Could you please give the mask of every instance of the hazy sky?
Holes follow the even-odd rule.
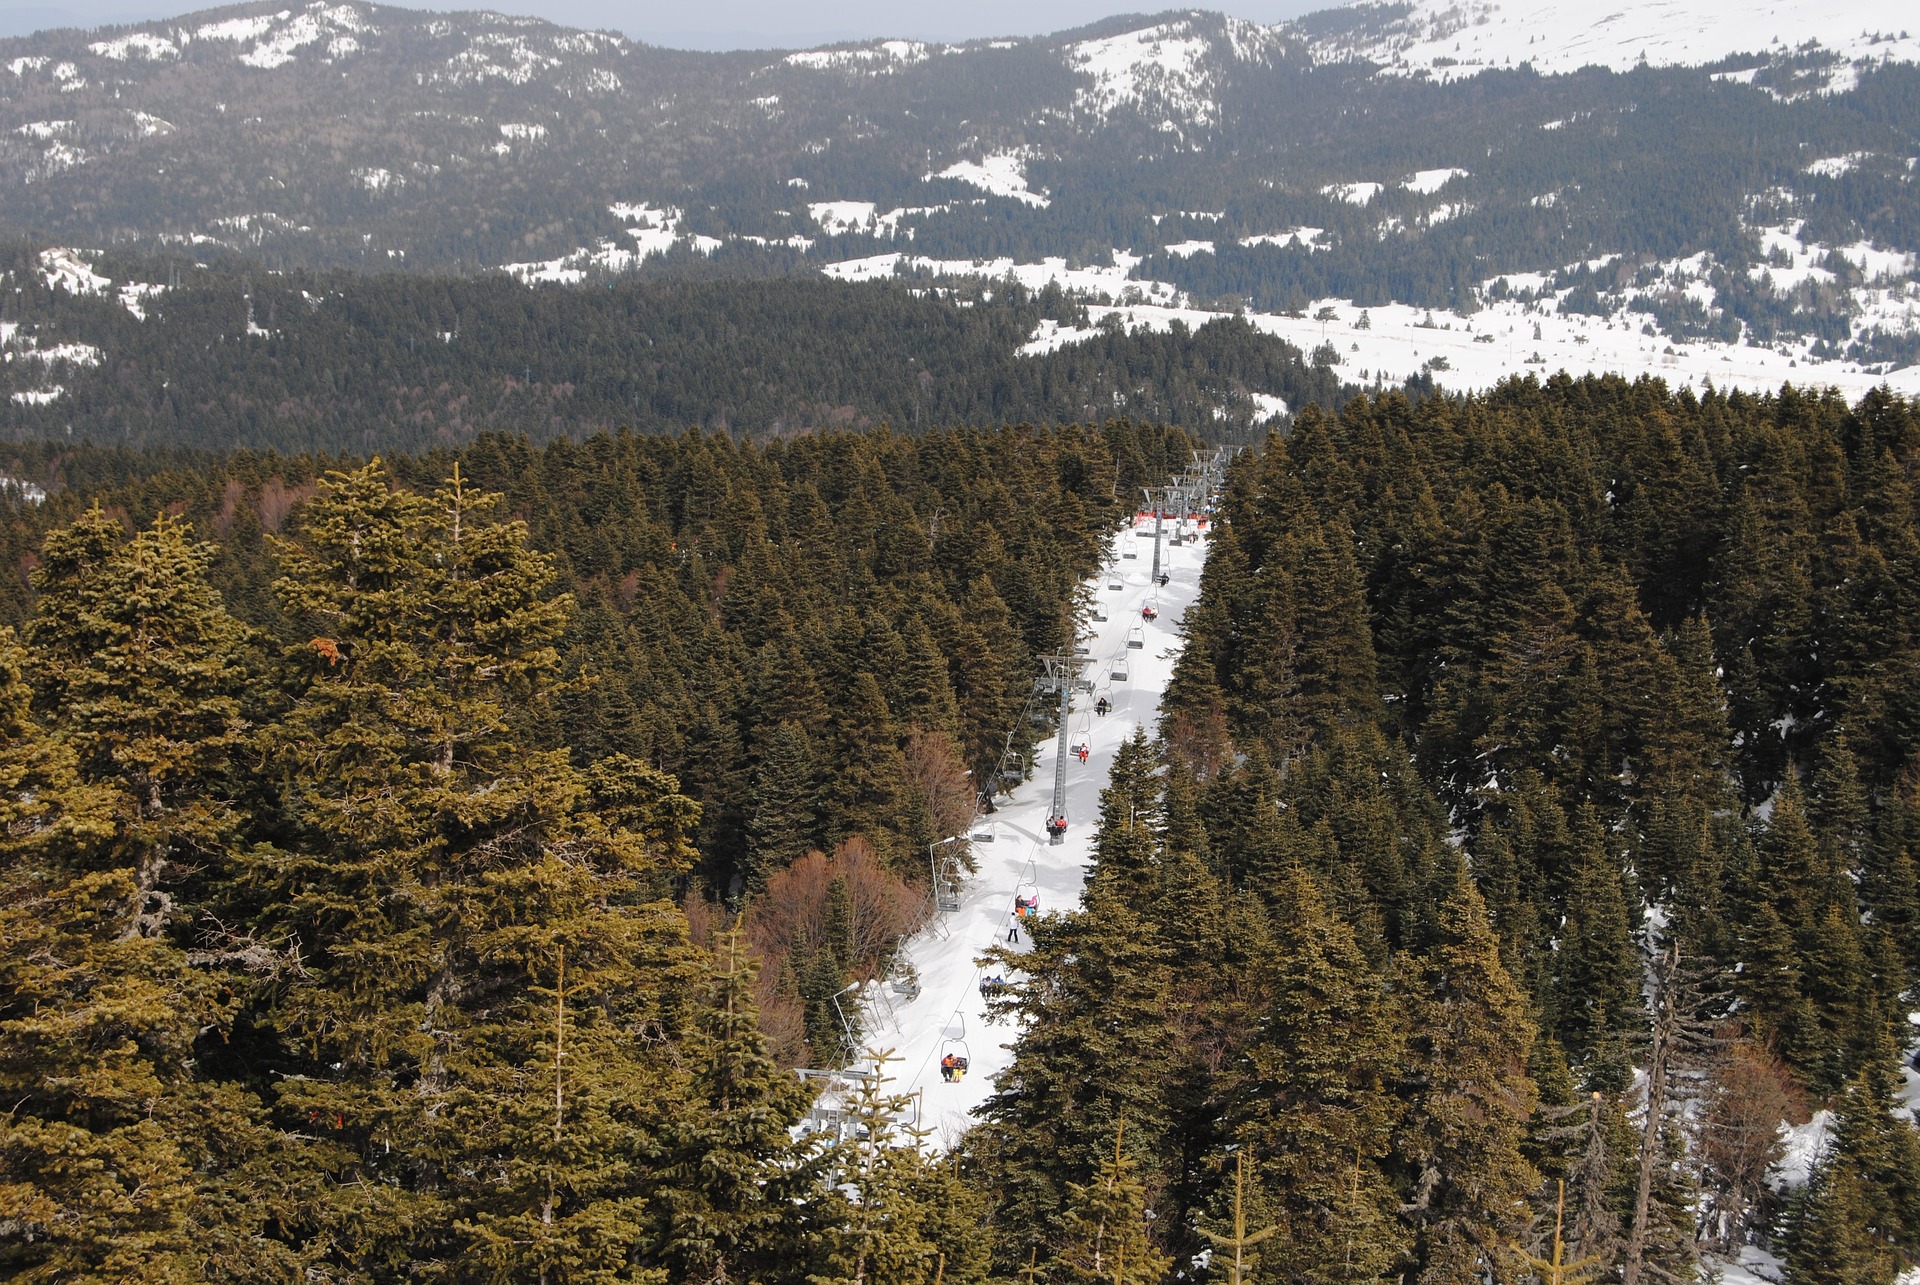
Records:
[[[801,46],[880,36],[949,40],[989,36],[1042,34],[1085,24],[1124,11],[1158,11],[1152,0],[1140,9],[1121,0],[969,0],[964,4],[875,0],[645,0],[474,0],[469,4],[444,1],[416,8],[490,8],[539,16],[567,25],[620,31],[633,38],[676,47],[710,49]],[[204,0],[28,0],[0,0],[0,36],[22,34],[52,26],[88,26],[153,19],[214,6]],[[1342,0],[1202,0],[1202,7],[1217,9],[1266,23],[1334,5]],[[302,0],[285,0],[291,8]]]

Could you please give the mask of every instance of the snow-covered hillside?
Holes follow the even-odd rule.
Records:
[[[1069,741],[1089,745],[1087,762],[1069,761],[1067,779],[1069,830],[1064,845],[1050,846],[1043,827],[1050,807],[1057,746],[1051,739],[1038,752],[1030,779],[974,828],[993,839],[971,845],[978,869],[967,882],[961,908],[938,916],[905,950],[922,990],[910,1001],[874,989],[863,1016],[868,1044],[895,1052],[894,1091],[918,1095],[920,1120],[936,1145],[949,1146],[972,1122],[971,1113],[992,1094],[994,1077],[1011,1066],[1013,1029],[987,1023],[978,958],[993,945],[1007,945],[1010,928],[1026,944],[1013,915],[1015,897],[1038,896],[1040,914],[1075,910],[1092,857],[1093,821],[1116,749],[1139,727],[1156,727],[1159,703],[1182,645],[1181,621],[1196,596],[1205,553],[1205,539],[1172,545],[1173,523],[1167,522],[1162,564],[1171,581],[1164,589],[1150,583],[1153,519],[1144,516],[1116,536],[1110,548],[1110,572],[1088,583],[1101,615],[1085,625],[1095,693],[1077,697]],[[943,1081],[939,1064],[949,1050],[969,1057],[969,1070],[959,1082]],[[1101,696],[1111,701],[1112,713],[1098,717],[1091,708]],[[1143,621],[1141,608],[1154,605],[1158,618]],[[1138,630],[1143,646],[1129,647],[1129,633]]]
[[[1350,7],[1369,19],[1349,31],[1312,40],[1311,46],[1318,61],[1365,60],[1378,63],[1390,74],[1427,75],[1441,81],[1463,79],[1483,71],[1529,64],[1540,74],[1561,74],[1592,65],[1623,72],[1643,63],[1652,66],[1706,66],[1736,55],[1789,58],[1816,46],[1833,56],[1831,87],[1850,86],[1856,62],[1920,62],[1920,26],[1911,7],[1894,0],[1762,0],[1758,3],[1729,3],[1725,0],[1643,0],[1601,7],[1570,0],[1420,0],[1392,6],[1364,0]]]

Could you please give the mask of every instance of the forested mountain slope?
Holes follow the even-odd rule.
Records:
[[[932,1164],[894,1122],[912,1109],[869,1084],[841,1145],[794,1133],[807,1103],[782,1065],[847,1056],[835,996],[885,964],[925,904],[926,843],[964,824],[1031,692],[1034,653],[1070,645],[1072,598],[1134,492],[1184,463],[1193,439],[1146,428],[827,433],[754,447],[704,433],[533,444],[509,436],[391,464],[22,446],[22,471],[62,483],[46,501],[6,493],[7,632],[0,636],[0,1079],[9,1093],[0,1263],[50,1276],[360,1277],[981,1281],[1218,1278],[1236,1244],[1254,1279],[1519,1280],[1557,1248],[1636,1280],[1692,1278],[1701,1255],[1773,1247],[1794,1285],[1885,1283],[1913,1265],[1920,1151],[1901,1065],[1920,968],[1911,589],[1920,422],[1904,400],[1678,395],[1654,383],[1516,381],[1481,399],[1374,397],[1311,413],[1235,466],[1166,711],[1166,743],[1137,739],[1115,756],[1082,912],[1039,919],[992,1002],[1019,1030],[1014,1064],[955,1160]],[[1780,1123],[1820,1110],[1812,1180],[1782,1188]]]
[[[1688,342],[1778,354],[1781,369],[1741,373],[1755,386],[1777,386],[1790,360],[1893,370],[1916,360],[1915,138],[1920,135],[1919,45],[1890,6],[1775,4],[1746,24],[1703,2],[1631,5],[1599,22],[1560,0],[1345,7],[1270,28],[1194,11],[1113,20],[1056,36],[946,46],[894,40],[796,53],[685,54],[497,14],[428,14],[355,2],[285,9],[250,3],[112,31],[45,33],[0,45],[0,227],[48,245],[240,257],[261,266],[471,272],[506,266],[527,279],[592,281],[626,273],[749,276],[817,271],[997,276],[1013,266],[1114,304],[1133,298],[1282,315],[1329,301],[1474,313],[1509,298],[1540,305],[1527,330],[1597,318],[1660,342],[1607,357],[1652,370],[1670,348],[1695,378],[1718,370],[1719,352],[1691,361]],[[1387,365],[1397,383],[1434,354],[1409,347]]]
[[[1792,1282],[1888,1282],[1914,1265],[1920,1194],[1912,1018],[1920,975],[1913,603],[1920,417],[1900,399],[1694,398],[1648,382],[1511,381],[1484,399],[1356,400],[1337,416],[1313,411],[1236,466],[1167,706],[1167,737],[1115,766],[1084,912],[1046,924],[1004,1008],[1026,1025],[1015,1066],[968,1145],[999,1200],[998,1259],[1011,1267],[1123,1159],[1154,1244],[1178,1264],[1269,1226],[1251,1278],[1457,1280],[1578,1262],[1598,1280],[1694,1279],[1702,1258],[1771,1246]],[[1830,1109],[1810,1182],[1783,1181],[1787,1121]]]
[[[1232,318],[1159,334],[1108,325],[1090,342],[1051,352],[1023,353],[1027,335],[1050,318],[1083,325],[1085,312],[1055,288],[1034,294],[999,282],[940,297],[892,285],[865,288],[819,280],[622,282],[609,288],[528,287],[500,278],[198,272],[172,264],[183,284],[137,300],[138,318],[116,296],[128,276],[166,277],[165,266],[107,259],[88,272],[102,285],[78,292],[46,285],[31,254],[15,258],[14,322],[0,323],[9,358],[0,368],[0,435],[14,441],[79,438],[112,445],[371,452],[466,444],[485,431],[518,431],[538,440],[624,428],[674,434],[696,425],[759,439],[821,428],[890,424],[906,432],[953,424],[1100,422],[1113,415],[1194,425],[1217,437],[1247,440],[1288,407],[1347,396],[1328,352],[1309,362],[1298,349]]]

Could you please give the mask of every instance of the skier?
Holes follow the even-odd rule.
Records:
[[[1104,717],[1112,710],[1111,702],[1104,696],[1097,701],[1095,708],[1098,715]]]

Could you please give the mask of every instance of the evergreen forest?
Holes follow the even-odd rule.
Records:
[[[1044,318],[1086,327],[1087,311],[1054,286],[1032,293],[1010,280],[943,289],[805,279],[638,282],[528,288],[510,279],[321,273],[255,274],[240,264],[198,269],[190,261],[107,254],[98,265],[116,281],[178,281],[129,308],[111,292],[85,293],[49,283],[33,253],[0,251],[0,277],[19,286],[0,293],[0,322],[18,322],[0,365],[0,441],[81,440],[116,446],[372,454],[464,446],[486,432],[518,433],[538,442],[624,428],[662,434],[698,427],[758,438],[822,429],[1034,422],[1099,422],[1111,415],[1204,426],[1214,440],[1253,440],[1270,417],[1253,395],[1336,405],[1347,395],[1331,346],[1311,355],[1232,316],[1162,334],[1109,321],[1086,341],[1032,356],[1021,352]]]
[[[1126,745],[1106,786],[1082,909],[1039,916],[995,1003],[1018,1044],[978,1125],[944,1153],[905,1127],[884,1079],[862,1083],[838,1142],[801,1130],[810,1096],[792,1070],[853,1055],[830,1004],[850,982],[880,974],[927,911],[926,844],[964,830],[1010,748],[1049,731],[1029,715],[1036,655],[1071,646],[1083,583],[1140,491],[1186,466],[1195,436],[1152,424],[817,432],[751,442],[713,431],[537,440],[505,432],[383,457],[19,442],[0,512],[0,1273],[26,1281],[1048,1282],[1533,1283],[1686,1281],[1750,1245],[1778,1256],[1790,1285],[1887,1285],[1920,1258],[1920,1168],[1910,1016],[1920,992],[1920,408],[1892,395],[1674,393],[1658,381],[1554,378],[1458,397],[1382,394],[1311,407],[1232,465],[1159,736]],[[1790,1126],[1826,1125],[1801,1183],[1779,1184]]]

